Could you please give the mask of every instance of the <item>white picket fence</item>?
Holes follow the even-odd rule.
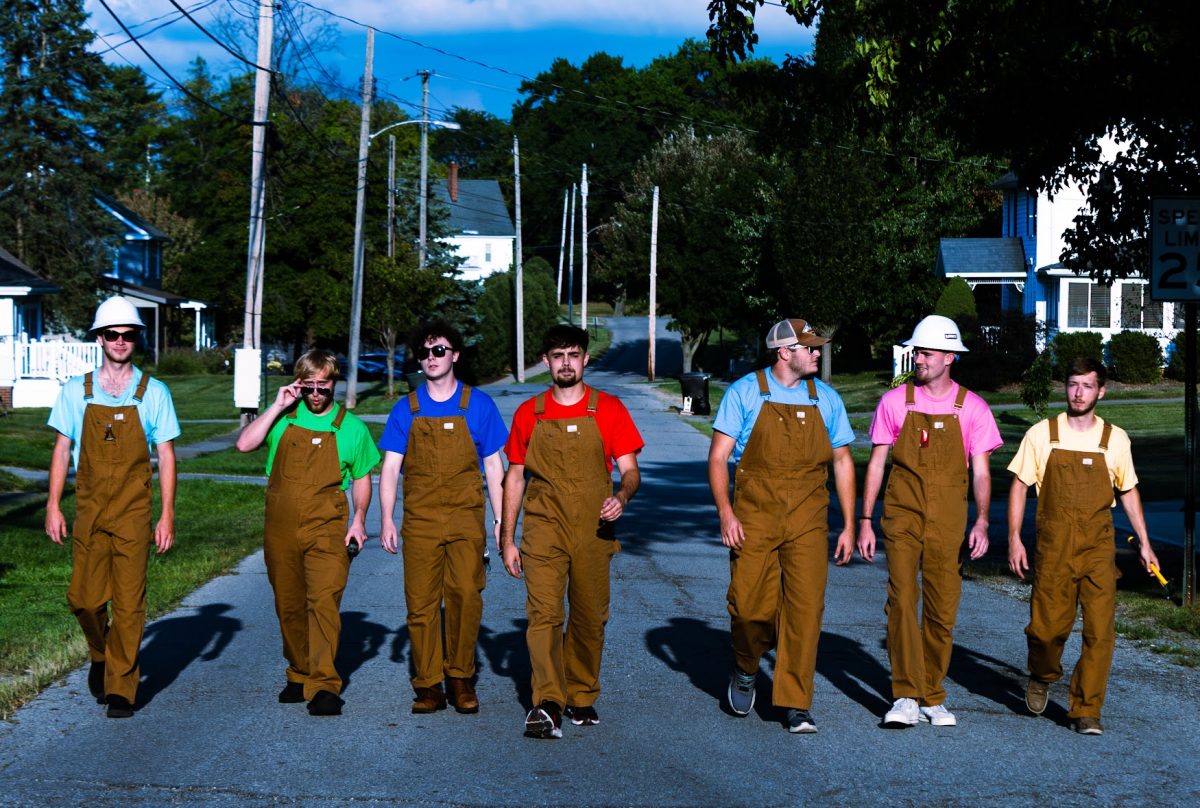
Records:
[[[893,378],[905,373],[912,371],[914,366],[914,350],[912,346],[907,346],[893,345]]]
[[[51,379],[63,382],[72,377],[100,367],[102,356],[101,347],[96,342],[84,343],[44,342],[33,341],[14,343],[16,379],[28,378]]]

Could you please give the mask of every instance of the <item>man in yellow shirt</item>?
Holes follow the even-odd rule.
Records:
[[[1100,735],[1103,731],[1100,720],[1115,643],[1115,601],[1116,583],[1115,546],[1111,510],[1114,504],[1114,488],[1139,541],[1140,560],[1147,570],[1158,563],[1149,542],[1127,433],[1094,415],[1095,405],[1105,395],[1106,369],[1097,361],[1083,357],[1071,361],[1066,370],[1067,411],[1030,427],[1008,469],[1014,473],[1008,508],[1010,569],[1023,580],[1030,564],[1020,536],[1029,486],[1035,485],[1038,495],[1036,523],[1037,539],[1030,621],[1026,629],[1030,677],[1026,692],[1026,705],[1033,714],[1041,714],[1047,706],[1050,685],[1062,677],[1061,653],[1073,626],[1078,605],[1083,610],[1082,651],[1070,682],[1068,716],[1079,734]]]

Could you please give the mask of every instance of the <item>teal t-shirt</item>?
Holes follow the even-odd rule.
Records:
[[[369,474],[380,460],[381,456],[365,423],[351,412],[347,412],[337,433],[338,456],[342,474],[342,490],[348,489],[353,481]],[[309,411],[302,400],[296,404],[295,418],[280,417],[269,432],[266,440],[268,451],[265,473],[270,476],[277,446],[285,429],[290,425],[320,432],[333,432],[333,423],[341,405],[335,401],[324,415],[318,417]]]

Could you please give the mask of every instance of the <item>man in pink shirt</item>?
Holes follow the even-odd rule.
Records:
[[[943,681],[949,666],[961,586],[961,564],[967,520],[968,468],[978,514],[966,541],[972,560],[981,557],[988,549],[987,527],[991,488],[989,454],[1003,443],[987,403],[952,380],[949,369],[959,354],[965,351],[957,325],[949,318],[933,315],[922,319],[905,345],[914,347],[914,379],[882,396],[869,431],[873,445],[865,476],[862,512],[859,516],[858,552],[868,561],[873,561],[876,543],[871,518],[880,491],[889,451],[893,449],[893,465],[885,495],[881,526],[887,542],[888,585],[887,612],[887,644],[892,671],[893,706],[884,717],[883,726],[902,729],[926,720],[934,726],[956,726],[956,717],[946,708]]]

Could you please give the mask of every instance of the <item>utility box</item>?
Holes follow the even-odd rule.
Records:
[[[261,402],[262,374],[262,354],[261,349],[241,348],[235,350],[234,361],[234,404],[238,409],[258,411]]]
[[[684,410],[688,409],[687,402],[690,398],[690,414],[705,416],[711,414],[708,385],[710,374],[699,372],[692,372],[680,375],[681,390],[685,403]]]

